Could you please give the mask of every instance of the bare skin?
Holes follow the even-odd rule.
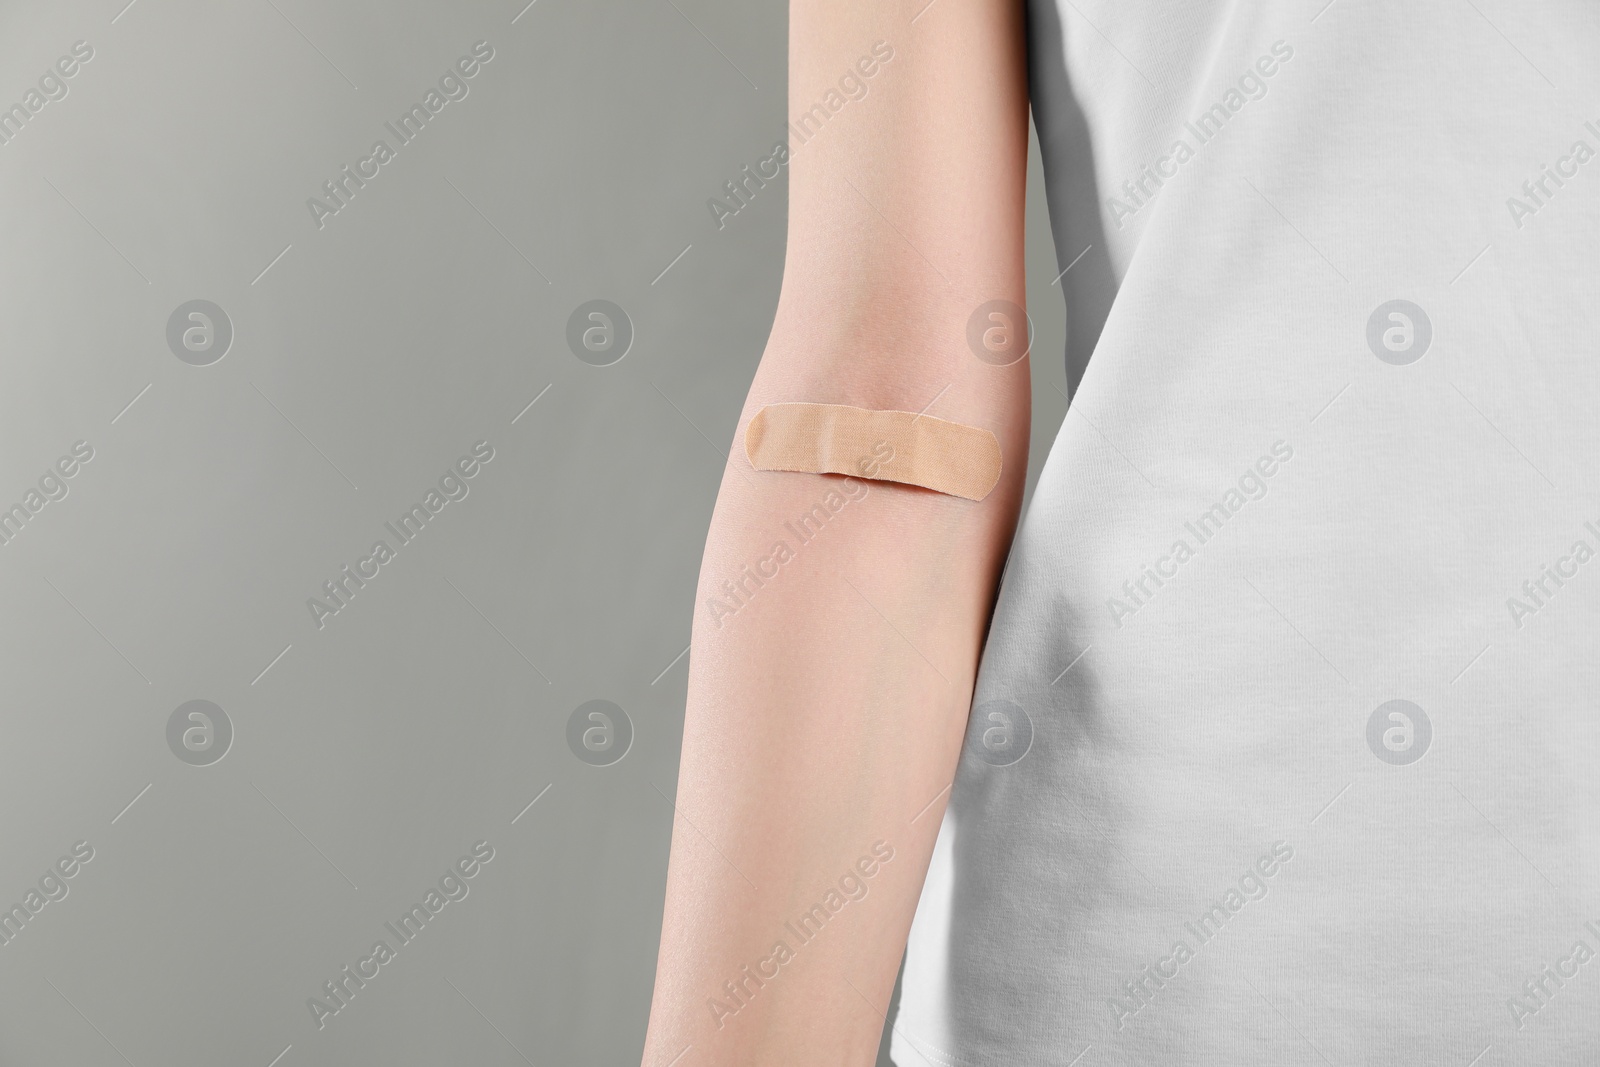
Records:
[[[966,340],[974,309],[994,299],[1024,305],[1023,218],[1028,135],[1021,0],[791,0],[789,116],[799,117],[853,71],[869,92],[838,109],[803,144],[791,134],[788,252],[777,317],[738,426],[703,557],[694,625],[686,721],[661,944],[644,1066],[871,1064],[958,755],[993,597],[1022,496],[1030,409],[1028,360],[1001,367],[977,358]],[[1000,485],[976,503],[887,481],[752,470],[743,450],[744,425],[766,403],[808,401],[920,412],[994,431],[1005,459]],[[814,927],[789,928],[832,891],[837,904]],[[893,55],[868,79],[857,65],[880,41]],[[829,517],[802,542],[794,527],[818,503]]]

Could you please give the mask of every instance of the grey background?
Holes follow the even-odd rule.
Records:
[[[0,952],[0,1064],[632,1063],[642,1046],[660,924],[697,566],[728,442],[779,295],[787,204],[781,178],[719,232],[705,201],[783,135],[787,20],[784,7],[695,0],[396,3],[296,0],[34,0],[0,5],[0,108],[14,104],[79,39],[95,54],[0,152],[0,507],[10,508],[80,439],[95,454],[0,552],[6,734],[0,762],[0,906],[11,907],[75,841],[95,854]],[[1030,174],[1029,265],[1035,348],[1034,474],[1065,411],[1064,318],[1035,157]],[[479,840],[495,848],[463,900],[451,903],[320,1031],[307,1005]],[[305,603],[376,540],[480,439],[495,458],[321,630]],[[480,39],[495,57],[320,230],[305,202],[351,163]],[[564,340],[569,314],[595,297],[622,305],[636,333],[627,357],[607,368],[579,361]],[[633,722],[632,749],[612,766],[585,765],[566,746],[568,716],[590,699],[614,700]],[[205,767],[182,762],[166,742],[173,709],[198,698],[221,706],[235,731],[226,757]],[[221,306],[235,334],[221,361],[192,367],[167,347],[168,315],[195,298]]]

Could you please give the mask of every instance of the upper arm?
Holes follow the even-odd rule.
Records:
[[[791,3],[789,96],[790,210],[783,310],[814,315],[857,311],[852,305],[865,293],[875,301],[871,322],[853,324],[854,330],[919,330],[915,317],[943,308],[960,311],[1000,297],[1022,304],[1022,237],[1027,148],[1027,96],[1022,0],[795,0]]]
[[[740,428],[762,403],[804,400],[919,412],[938,396],[928,414],[992,429],[1000,439],[1014,491],[996,497],[997,511],[1016,503],[1025,459],[1030,382],[1026,359],[1007,367],[979,358],[969,342],[969,323],[982,306],[1001,300],[1020,312],[1024,304],[1023,244],[1028,112],[1023,0],[791,0],[788,121],[789,226],[784,278],[776,322]],[[1009,323],[1026,336],[1026,321]]]

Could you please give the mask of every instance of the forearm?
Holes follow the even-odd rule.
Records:
[[[809,74],[846,67],[875,40],[904,39],[851,126],[831,125],[792,159],[790,252],[777,322],[741,418],[702,563],[693,634],[687,714],[660,960],[645,1064],[664,1067],[689,1045],[680,1067],[703,1064],[870,1064],[963,735],[979,651],[1022,492],[1029,406],[1027,361],[1004,366],[978,358],[967,343],[968,319],[986,301],[1023,302],[1021,222],[1027,118],[1019,84],[993,81],[1023,77],[1012,5],[983,0],[908,24],[922,4],[861,9],[796,1],[792,18],[792,94],[810,100]],[[989,429],[1002,444],[1001,482],[979,503],[887,481],[752,470],[743,450],[743,428],[762,405],[796,400],[911,411]],[[947,122],[960,132],[933,136]]]
[[[1004,535],[975,513],[985,506],[872,482],[810,540],[803,544],[786,527],[837,488],[838,479],[796,474],[779,486],[746,486],[733,474],[721,500],[702,576],[669,885],[648,1063],[663,1065],[690,1043],[698,1064],[869,1064],[942,810],[967,714],[976,659]],[[893,858],[859,881],[867,896],[849,903],[816,931],[801,920],[881,840]],[[732,603],[720,589],[765,558],[783,540],[793,553],[734,613],[710,624],[708,602]],[[760,967],[781,940],[795,958]],[[745,979],[745,967],[767,977],[759,987]]]

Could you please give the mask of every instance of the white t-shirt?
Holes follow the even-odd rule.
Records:
[[[967,743],[911,939],[892,1054],[899,1067],[974,1065],[1539,1065],[1600,1063],[1600,341],[1600,8],[1573,0],[1521,5],[1504,0],[1284,1],[1033,0],[1030,71],[1055,235],[1069,311],[1069,372],[1083,376],[1017,537],[985,653]]]

